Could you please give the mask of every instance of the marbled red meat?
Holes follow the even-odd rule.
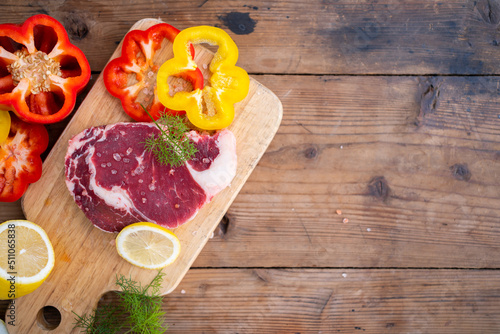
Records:
[[[220,191],[229,185],[236,172],[236,147],[234,135],[228,130],[218,132],[212,136],[191,131],[188,136],[198,149],[195,157],[180,167],[163,166],[156,161],[153,154],[144,150],[144,141],[150,134],[158,134],[159,130],[152,123],[120,123],[111,125],[90,128],[73,137],[70,141],[65,160],[66,183],[76,203],[94,225],[105,231],[117,232],[127,225],[146,220],[172,229],[192,219],[201,207],[207,203]]]

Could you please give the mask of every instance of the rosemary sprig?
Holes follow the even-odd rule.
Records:
[[[195,155],[197,151],[195,146],[186,135],[189,129],[185,123],[183,117],[179,116],[174,116],[164,113],[156,122],[149,112],[143,107],[145,111],[153,121],[160,131],[160,135],[150,135],[144,142],[146,151],[152,152],[155,156],[158,162],[163,165],[170,165],[173,167],[177,167],[181,165],[186,161],[192,159]]]
[[[156,334],[163,333],[168,329],[164,326],[162,318],[166,313],[161,311],[162,301],[160,294],[161,283],[165,274],[160,271],[152,281],[147,286],[143,287],[137,282],[122,275],[116,278],[116,284],[121,287],[122,291],[119,295],[120,299],[119,306],[106,305],[98,310],[94,310],[92,314],[80,316],[73,312],[76,316],[75,320],[75,328],[80,328],[82,333],[93,334],[134,333],[143,333]]]

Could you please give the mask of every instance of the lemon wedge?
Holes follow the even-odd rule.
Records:
[[[146,222],[141,222],[129,225],[123,229],[116,238],[116,247],[120,256],[133,265],[146,269],[158,269],[166,267],[175,261],[180,253],[181,245],[176,235],[168,229],[152,223]]]
[[[51,243],[45,231],[39,226],[29,221],[23,220],[11,220],[0,224],[0,300],[17,298],[23,296],[32,292],[40,286],[48,276],[54,267],[55,259],[53,248]]]

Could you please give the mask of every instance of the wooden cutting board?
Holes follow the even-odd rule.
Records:
[[[106,233],[94,227],[74,202],[65,184],[64,159],[70,138],[88,127],[131,120],[123,111],[119,100],[113,97],[106,91],[101,74],[45,161],[41,180],[30,186],[23,199],[23,209],[27,218],[43,227],[51,240],[56,254],[56,264],[50,276],[35,292],[15,300],[16,327],[8,326],[9,333],[46,333],[42,314],[44,306],[54,306],[61,314],[61,323],[52,333],[71,333],[75,317],[74,312],[80,315],[91,312],[102,295],[109,291],[119,289],[115,286],[116,274],[122,274],[147,285],[158,272],[132,266],[118,255],[115,248],[115,234]],[[173,231],[179,237],[182,247],[181,254],[174,264],[164,269],[166,274],[162,287],[162,294],[168,294],[176,288],[208,240],[270,143],[280,124],[282,116],[282,104],[270,90],[251,78],[250,90],[246,99],[236,105],[236,117],[229,129],[236,135],[238,160],[237,174],[230,186],[217,195],[211,202],[201,209],[194,219]],[[209,64],[213,54],[201,46],[196,46],[196,60],[198,64]],[[162,21],[144,18],[131,28],[144,30]],[[119,56],[122,48],[119,44],[111,59]],[[168,52],[172,52],[169,44]]]

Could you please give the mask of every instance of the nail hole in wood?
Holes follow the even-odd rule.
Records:
[[[55,307],[51,306],[46,306],[39,310],[37,317],[37,322],[38,326],[45,330],[54,330],[60,325],[61,321],[61,314],[59,310]]]

